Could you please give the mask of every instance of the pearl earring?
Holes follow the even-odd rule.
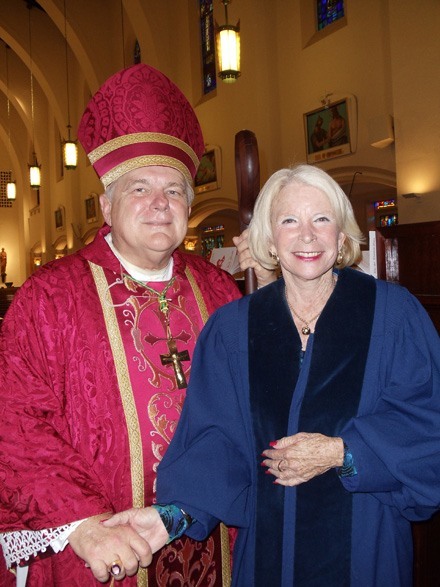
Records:
[[[343,253],[342,249],[343,248],[339,249],[338,254],[336,260],[336,265],[340,265],[343,261]]]

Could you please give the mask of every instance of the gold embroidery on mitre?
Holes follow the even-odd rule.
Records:
[[[124,174],[135,169],[146,166],[158,165],[171,167],[176,169],[181,172],[191,185],[193,180],[193,179],[187,167],[179,160],[172,157],[159,155],[143,155],[125,161],[122,163],[114,167],[109,171],[101,176],[101,181],[106,188]]]
[[[133,503],[133,507],[144,507],[144,477],[142,445],[139,422],[131,385],[124,347],[108,285],[103,268],[89,261],[90,269],[96,285],[104,316],[105,323],[112,352],[120,391],[127,428],[130,452]]]
[[[139,143],[161,143],[170,145],[180,149],[188,155],[193,161],[196,168],[199,164],[199,160],[195,152],[187,143],[176,137],[167,134],[159,133],[152,133],[147,132],[143,133],[132,133],[113,138],[94,149],[87,155],[92,165],[97,161],[106,155],[122,147]]]

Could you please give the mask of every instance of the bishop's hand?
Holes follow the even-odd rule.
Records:
[[[103,521],[111,514],[102,514],[87,519],[78,526],[69,536],[69,544],[76,554],[82,559],[91,570],[96,579],[101,582],[107,582],[112,574],[116,580],[121,580],[127,575],[131,576],[137,573],[139,566],[146,567],[152,562],[152,550],[147,541],[128,525],[113,527],[105,527]]]

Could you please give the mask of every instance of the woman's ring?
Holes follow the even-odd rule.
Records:
[[[117,559],[111,563],[108,568],[109,573],[113,576],[117,577],[123,573],[123,564],[121,560]]]
[[[281,468],[281,463],[284,463],[284,459],[281,459],[278,463],[277,467],[279,471],[279,472],[283,472],[284,470],[285,469]]]

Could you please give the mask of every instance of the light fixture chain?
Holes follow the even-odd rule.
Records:
[[[33,71],[32,44],[31,25],[31,13],[32,5],[28,3],[29,17],[29,55],[30,63],[29,67],[30,71],[30,82],[31,104],[32,139],[33,147],[33,162],[29,167],[31,189],[39,190],[41,184],[40,167],[37,160],[35,149],[35,123],[34,94]]]
[[[78,158],[78,151],[76,141],[71,139],[71,121],[70,98],[69,71],[69,47],[67,35],[67,0],[63,0],[64,10],[64,29],[65,51],[66,90],[67,106],[67,129],[68,133],[67,140],[63,141],[63,158],[65,169],[76,169]]]
[[[223,0],[223,2],[225,9],[225,24],[228,25],[228,8],[229,0]]]
[[[8,55],[9,51],[9,47],[5,42],[6,56],[6,74],[7,96],[7,109],[8,131],[8,150],[10,154],[11,140],[10,117],[10,103],[9,80],[9,57]]]
[[[65,48],[66,75],[67,104],[68,125],[67,126],[69,134],[69,141],[70,139],[70,130],[71,126],[70,115],[70,98],[69,79],[69,75],[68,52],[67,29],[67,19],[66,0],[64,0],[64,26]]]
[[[34,98],[33,77],[33,73],[32,69],[33,65],[32,52],[31,27],[31,6],[29,6],[29,48],[30,68],[30,82],[31,104],[31,112],[32,132],[32,136],[33,148],[35,152],[35,135],[34,112]]]
[[[7,110],[8,132],[8,155],[10,166],[9,178],[6,185],[6,189],[7,199],[12,201],[16,199],[16,186],[15,181],[13,181],[11,157],[11,134],[10,111],[10,99],[9,76],[9,45],[5,43],[6,74],[7,100]]]

